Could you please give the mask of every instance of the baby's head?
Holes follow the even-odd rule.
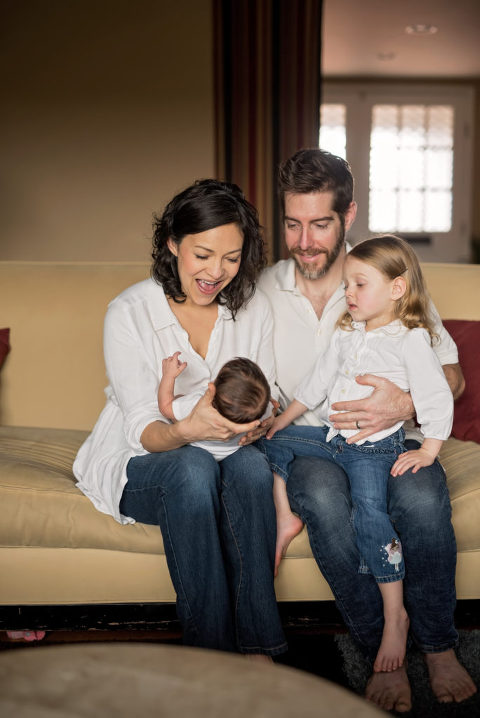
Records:
[[[213,405],[222,416],[236,423],[247,423],[261,418],[264,414],[270,400],[270,387],[265,376],[257,364],[246,358],[236,358],[223,365],[214,382],[216,389]]]

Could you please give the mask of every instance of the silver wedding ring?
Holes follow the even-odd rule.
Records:
[[[359,426],[359,422],[360,421],[356,420],[356,426],[358,430],[361,430],[361,427]]]

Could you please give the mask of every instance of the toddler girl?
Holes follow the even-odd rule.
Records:
[[[362,559],[360,571],[371,570],[383,597],[385,622],[382,640],[374,665],[375,671],[392,671],[403,664],[409,621],[403,602],[402,580],[405,572],[401,543],[387,513],[387,483],[389,474],[396,476],[411,468],[413,472],[434,462],[444,441],[450,434],[453,415],[453,398],[441,366],[432,348],[435,337],[428,309],[428,298],[416,255],[407,243],[395,236],[384,236],[365,241],[355,246],[346,257],[344,268],[345,294],[348,310],[339,321],[328,349],[316,362],[295,392],[293,401],[283,413],[277,416],[265,439],[258,442],[267,457],[274,472],[274,495],[277,512],[277,567],[288,544],[302,526],[301,520],[290,512],[286,489],[289,467],[295,456],[320,456],[338,462],[349,476],[358,548]],[[355,430],[337,430],[329,420],[332,404],[338,401],[364,398],[373,388],[356,383],[355,376],[366,373],[388,378],[405,391],[410,391],[424,439],[421,449],[405,452],[403,422],[354,443]],[[308,409],[316,411],[324,426],[320,427],[288,426]]]

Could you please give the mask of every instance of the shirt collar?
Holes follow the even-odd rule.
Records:
[[[408,330],[399,319],[395,319],[387,325],[380,327],[369,332],[371,334],[378,334],[395,335],[403,333]],[[365,332],[365,321],[352,321],[352,327],[357,330]]]
[[[296,286],[295,275],[295,261],[290,257],[289,259],[278,262],[276,269],[276,287],[283,291],[289,291],[293,292],[298,291]]]
[[[279,261],[276,266],[276,288],[285,291],[300,293],[296,285],[295,270],[295,262],[293,258]],[[346,241],[346,252],[348,253],[352,248],[350,244]],[[339,288],[342,293],[344,290],[343,281]],[[338,289],[335,293],[337,294]]]
[[[152,278],[148,289],[147,302],[155,331],[159,331],[173,325],[178,324],[178,321],[171,309],[162,286],[158,284]],[[225,305],[218,305],[218,318],[222,320],[231,319],[231,314]]]
[[[153,326],[156,331],[163,329],[173,324],[177,321],[168,303],[163,287],[151,279],[151,283],[149,289],[147,302],[152,320]]]

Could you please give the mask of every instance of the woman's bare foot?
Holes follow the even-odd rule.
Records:
[[[411,699],[411,691],[409,682],[406,671],[405,664],[395,670],[390,672],[373,673],[367,684],[365,694],[366,699],[384,710],[389,711],[394,710],[401,713],[410,711],[412,706]]]
[[[438,701],[442,703],[457,702],[457,703],[467,699],[477,692],[477,688],[465,668],[459,663],[453,648],[446,651],[438,653],[429,653],[424,656],[429,673],[432,690]]]
[[[300,533],[303,528],[303,522],[298,516],[290,512],[287,514],[277,515],[277,533],[275,559],[274,575],[277,576],[279,565],[286,552],[288,546],[294,537]]]
[[[381,644],[374,665],[374,672],[389,672],[394,671],[402,665],[405,658],[407,638],[409,627],[409,620],[405,609],[403,607],[400,612],[390,615],[385,615],[385,620]]]

